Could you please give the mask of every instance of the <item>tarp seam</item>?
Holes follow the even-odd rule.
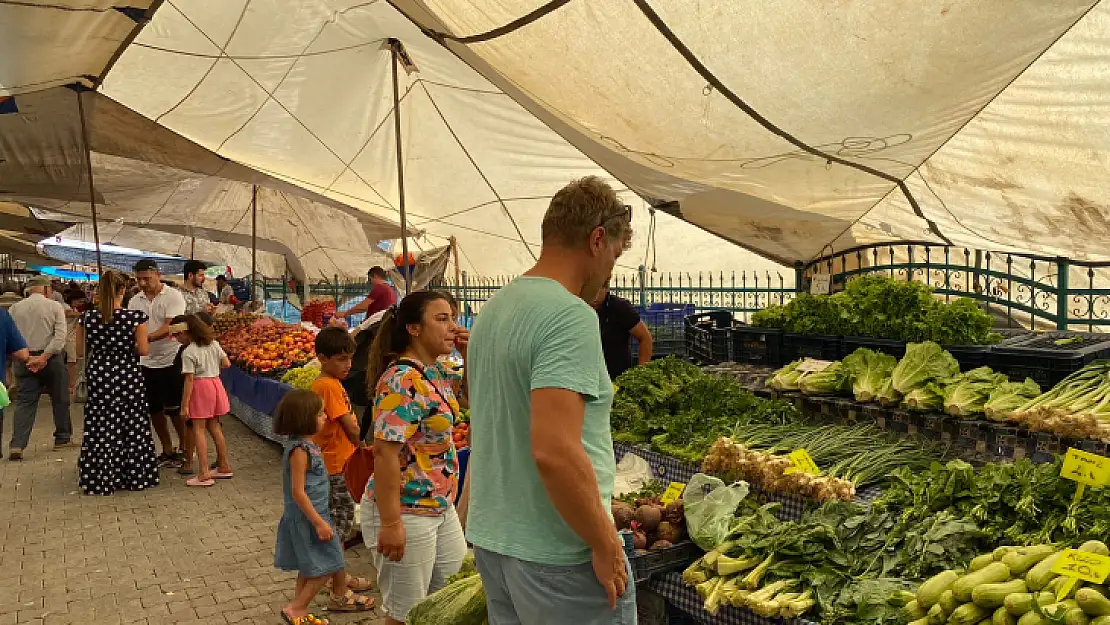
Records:
[[[127,47],[137,38],[139,34],[151,20],[156,11],[162,4],[164,0],[154,0],[143,12],[142,19],[137,20],[125,39],[123,39],[95,80],[94,86],[100,86],[108,74],[118,61]],[[120,12],[133,19],[135,17],[127,12],[121,10]],[[112,7],[117,11],[120,7]]]
[[[880,178],[896,185],[900,188],[916,214],[928,223],[931,231],[947,243],[951,243],[939,230],[936,225],[923,214],[920,207],[904,182],[895,176],[863,164],[857,163],[822,151],[807,144],[776,125],[749,105],[710,71],[666,24],[646,0],[633,0],[647,19],[702,78],[766,130],[802,150],[813,155]]]
[[[522,243],[524,243],[529,254],[536,260],[536,257],[531,248],[525,240],[521,231],[515,219],[497,191],[488,178],[484,173],[445,117],[432,96],[426,86],[420,85],[424,91],[437,114],[453,138],[468,160],[493,194],[511,223]]]
[[[541,6],[527,14],[502,26],[483,33],[465,37],[449,37],[464,44],[485,42],[512,32],[531,23],[568,4],[571,0],[554,0]]]
[[[916,172],[930,192],[941,204],[944,209],[956,222],[959,226],[968,232],[985,240],[998,245],[1007,245],[984,236],[963,224],[948,207],[927,181],[920,170],[928,161],[947,145],[971,123],[1004,92],[1015,82],[1025,74],[1040,58],[1081,21],[1095,8],[1099,5],[1102,0],[1097,0],[1093,4],[1035,56],[1022,70],[1018,72],[962,124],[950,134],[948,138],[939,145],[916,165],[896,161],[913,168],[902,180],[907,180]],[[892,190],[880,198],[844,230],[831,240],[830,244],[846,234],[872,211],[891,195]],[[942,239],[948,246],[952,246],[952,242],[941,235]],[[810,259],[818,258],[820,253]],[[940,234],[934,230],[934,234]]]

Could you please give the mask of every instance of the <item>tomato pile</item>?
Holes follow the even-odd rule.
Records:
[[[315,357],[314,345],[315,339],[314,335],[298,326],[285,324],[273,324],[259,327],[247,325],[233,328],[218,337],[221,345],[235,364],[249,373],[267,375],[279,374],[291,368],[302,366]]]
[[[302,321],[309,322],[320,328],[325,326],[324,316],[330,317],[334,315],[337,309],[335,300],[330,297],[317,297],[309,300],[303,307],[301,316]]]

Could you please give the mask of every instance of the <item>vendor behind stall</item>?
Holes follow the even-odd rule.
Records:
[[[633,367],[631,344],[631,338],[635,338],[638,342],[637,364],[641,365],[650,361],[653,353],[653,338],[636,309],[629,301],[611,293],[608,281],[591,304],[598,314],[604,357],[610,378],[615,380],[620,374]]]

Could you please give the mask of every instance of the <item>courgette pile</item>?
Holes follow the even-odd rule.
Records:
[[[947,569],[920,585],[915,596],[903,606],[901,614],[904,621],[913,625],[1110,625],[1110,604],[1105,586],[1077,583],[1059,601],[1056,596],[1070,578],[1059,576],[1051,570],[1064,551],[1062,547],[1051,545],[1037,545],[1025,547],[1002,547],[973,559],[966,573]],[[1080,545],[1079,550],[1105,556],[1110,555],[1110,550],[1103,542],[1092,540]]]

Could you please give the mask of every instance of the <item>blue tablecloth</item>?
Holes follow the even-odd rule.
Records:
[[[221,379],[228,394],[236,397],[243,403],[257,411],[264,414],[273,415],[279,402],[293,387],[275,380],[253,376],[243,371],[236,366],[232,366],[221,373]]]

